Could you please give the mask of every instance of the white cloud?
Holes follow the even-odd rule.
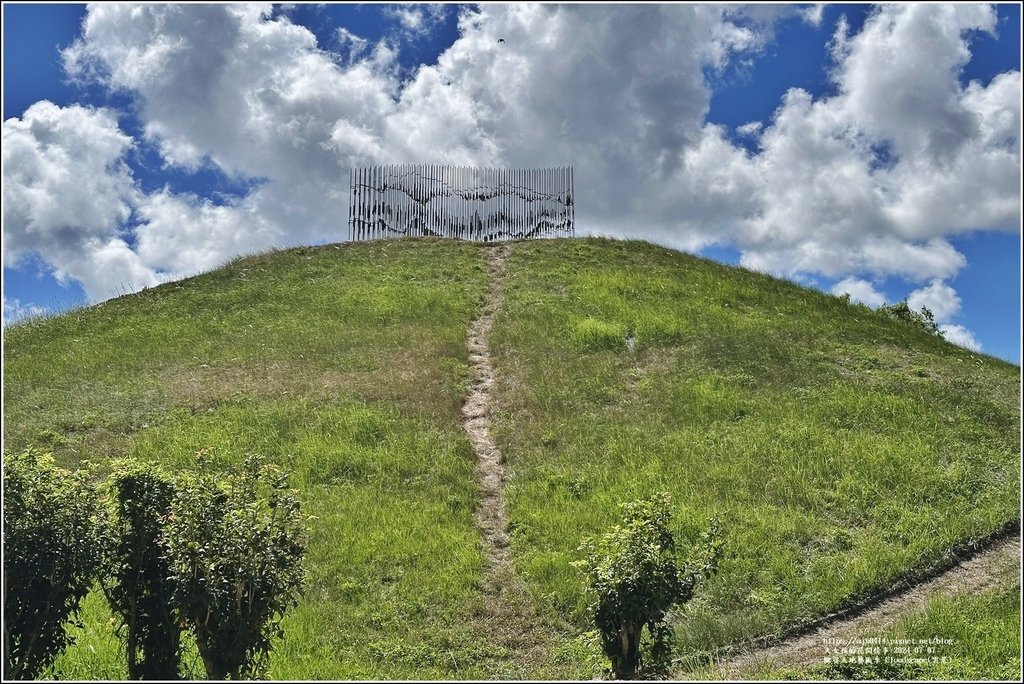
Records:
[[[95,299],[129,281],[134,286],[212,266],[241,251],[345,237],[348,167],[370,163],[419,162],[528,166],[574,164],[578,194],[577,220],[582,232],[638,237],[692,250],[709,243],[736,244],[744,265],[791,277],[900,276],[919,282],[952,278],[966,263],[947,237],[979,228],[1015,229],[1020,220],[1021,77],[1017,70],[962,88],[958,73],[969,57],[968,33],[994,30],[994,10],[984,5],[894,5],[875,9],[856,35],[841,21],[833,40],[835,95],[817,98],[798,88],[787,92],[770,121],[740,127],[760,143],[755,154],[730,142],[726,129],[706,122],[711,94],[704,73],[761,51],[779,17],[793,15],[793,8],[686,5],[490,5],[460,10],[460,37],[432,66],[423,66],[403,81],[393,43],[367,44],[346,30],[336,35],[349,60],[323,50],[310,31],[260,5],[90,5],[82,37],[64,52],[68,73],[135,96],[146,144],[155,145],[168,163],[188,170],[210,165],[239,180],[265,179],[248,194],[220,205],[168,190],[142,195],[121,160],[132,144],[111,115],[72,106],[47,115],[62,120],[77,116],[94,123],[74,136],[64,132],[55,146],[82,167],[86,188],[59,174],[10,171],[45,164],[49,149],[41,111],[4,124],[5,221],[13,255],[35,250],[64,276],[82,281]],[[405,31],[431,25],[445,9],[411,5],[394,9]],[[821,11],[798,7],[805,21],[815,22]],[[125,228],[132,213],[139,226]]]
[[[21,118],[9,118],[3,125],[3,189],[4,265],[11,266],[27,255],[37,254],[50,264],[59,280],[78,280],[92,299],[108,297],[112,286],[132,290],[159,282],[156,273],[144,265],[120,237],[120,226],[131,217],[132,207],[141,197],[123,157],[133,141],[120,130],[113,112],[74,105],[63,108],[45,100],[31,105]]]
[[[926,287],[912,291],[907,298],[907,302],[911,309],[918,311],[924,306],[934,314],[936,322],[941,323],[947,322],[961,310],[961,301],[955,290],[947,284],[939,280],[934,280]]]
[[[822,3],[818,3],[802,8],[799,11],[800,17],[808,24],[812,26],[817,27],[821,25],[823,18],[824,9],[825,5]]]
[[[737,133],[743,136],[753,137],[758,135],[763,128],[762,122],[758,121],[751,121],[736,128]]]
[[[874,285],[868,281],[854,277],[847,277],[835,284],[830,292],[837,295],[849,294],[853,301],[862,303],[872,307],[877,307],[885,303],[886,300],[884,294],[875,289]]]
[[[975,352],[979,352],[983,349],[981,343],[974,337],[973,333],[961,325],[951,324],[939,325],[945,339],[954,344]]]
[[[981,351],[981,343],[975,338],[974,333],[962,325],[948,322],[961,311],[961,299],[954,289],[940,280],[933,280],[928,286],[912,291],[907,298],[908,305],[912,310],[920,311],[923,306],[932,312],[941,332],[948,341],[973,351]]]
[[[431,4],[414,4],[385,6],[384,14],[398,20],[404,37],[414,39],[423,37],[438,25],[444,21],[447,10],[446,5],[435,3]]]
[[[836,277],[857,271],[922,280],[952,277],[966,262],[945,237],[980,228],[1014,229],[1020,222],[1020,72],[1000,74],[985,87],[975,82],[961,88],[957,75],[969,56],[966,35],[973,30],[991,31],[995,11],[983,5],[897,5],[876,9],[859,33],[851,36],[845,19],[840,21],[832,45],[837,95],[816,99],[801,89],[791,89],[760,136],[761,149],[757,155],[733,154],[723,162],[734,169],[729,175],[743,180],[728,192],[738,198],[733,237],[742,249],[744,264],[781,274],[808,271]],[[698,166],[699,178],[720,172]],[[720,134],[708,127],[707,135]]]
[[[357,35],[344,27],[339,27],[336,31],[337,41],[340,48],[348,53],[350,59],[354,59],[360,55],[368,48],[369,44],[368,40]]]

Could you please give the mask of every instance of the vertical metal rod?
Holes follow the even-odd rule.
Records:
[[[554,199],[556,192],[556,167],[549,167],[546,172],[547,178],[547,195],[545,201],[545,205],[546,221],[543,233],[539,237],[547,238],[553,236],[555,209],[555,203]]]
[[[570,209],[570,235],[574,237],[575,235],[575,213],[576,199],[574,185],[574,167],[570,167],[569,179],[569,187],[571,200]]]
[[[510,178],[510,171],[506,169],[501,170],[502,182],[502,200],[504,208],[503,211],[503,224],[502,229],[496,237],[501,240],[512,228],[512,198],[510,194],[510,189],[511,185]]]
[[[363,185],[364,184],[365,168],[360,168],[357,178],[359,198],[357,215],[359,219],[358,234],[360,241],[366,237],[364,231],[365,225],[364,218],[366,197]]]
[[[524,236],[527,230],[533,206],[531,199],[531,194],[528,189],[531,179],[535,174],[535,170],[531,169],[518,169],[516,173],[517,177],[517,185],[520,195],[519,227],[516,233],[515,237],[520,238]]]
[[[517,188],[518,176],[516,170],[510,169],[508,174],[510,194],[509,196],[510,202],[510,228],[505,238],[513,236],[518,229],[521,211],[520,208],[520,199]]]
[[[532,209],[531,203],[528,201],[529,195],[526,188],[530,174],[530,171],[526,169],[518,169],[516,173],[517,179],[517,187],[519,194],[520,208],[519,215],[519,228],[516,233],[516,237],[522,237],[526,229],[530,209]]]
[[[561,171],[560,182],[560,224],[559,237],[563,236],[568,226],[568,210],[567,201],[568,167],[563,167]]]
[[[569,172],[569,167],[565,167],[563,175],[563,208],[564,214],[563,227],[563,234],[567,235],[571,224],[569,220],[569,209],[568,200],[570,191]]]
[[[466,198],[468,185],[468,178],[467,167],[460,165],[460,182],[459,186],[460,192],[460,215],[457,238],[464,239],[465,235],[467,221],[468,207],[468,203]]]
[[[537,216],[534,226],[531,227],[535,235],[544,229],[544,223],[546,219],[547,205],[547,199],[546,195],[548,191],[548,168],[542,168],[539,173],[540,177],[540,193]]]

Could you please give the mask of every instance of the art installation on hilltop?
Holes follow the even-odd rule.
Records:
[[[350,240],[363,240],[400,236],[435,236],[484,241],[569,236],[574,236],[574,199],[572,167],[536,169],[508,169],[422,165],[388,165],[351,169],[349,213]]]

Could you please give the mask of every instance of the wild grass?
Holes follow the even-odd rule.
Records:
[[[482,302],[486,279],[478,246],[436,241],[396,241],[283,251],[238,260],[216,271],[5,331],[5,447],[13,450],[32,445],[53,450],[65,466],[93,460],[101,476],[108,459],[128,455],[161,462],[171,468],[219,469],[253,451],[289,467],[307,512],[313,515],[306,598],[284,621],[285,638],[277,644],[268,675],[274,678],[456,678],[511,671],[508,655],[490,643],[475,623],[481,610],[482,548],[472,517],[478,494],[473,481],[473,452],[460,424],[459,408],[468,380],[466,329]],[[60,678],[125,679],[124,662],[105,603],[97,590],[86,601],[77,645],[62,655],[51,675]],[[192,676],[204,675],[193,653],[185,658]]]
[[[271,678],[356,678],[593,677],[601,666],[585,615],[581,576],[570,564],[582,539],[615,523],[619,504],[663,489],[673,493],[681,535],[694,538],[714,513],[722,517],[727,541],[721,571],[674,621],[683,653],[698,658],[727,643],[779,632],[938,563],[958,544],[985,536],[1018,515],[1019,368],[961,349],[855,305],[787,283],[640,243],[586,240],[517,243],[511,247],[504,302],[491,337],[499,376],[494,426],[512,478],[506,489],[515,564],[544,615],[569,618],[576,630],[539,654],[509,653],[482,618],[484,549],[471,515],[477,500],[472,453],[458,414],[471,375],[465,337],[487,289],[481,246],[440,240],[404,240],[295,249],[239,259],[217,271],[4,330],[4,448],[47,447],[67,466],[132,454],[178,468],[218,468],[258,451],[290,467],[312,521],[307,598],[289,617],[269,666]],[[62,656],[52,675],[63,678],[123,678],[125,674],[104,601],[95,591],[87,600],[78,644]]]
[[[721,570],[675,620],[679,648],[695,663],[727,644],[776,633],[890,586],[895,581],[941,563],[956,545],[989,535],[1019,514],[1019,369],[997,359],[969,352],[856,305],[788,283],[641,243],[580,240],[516,245],[509,258],[506,303],[496,319],[493,341],[499,378],[496,432],[513,474],[508,493],[513,548],[520,568],[538,601],[551,611],[573,616],[581,629],[588,627],[580,575],[571,565],[582,539],[615,523],[616,504],[665,489],[673,494],[681,536],[695,539],[711,515],[720,515],[727,534]],[[635,330],[634,351],[628,349],[623,334]]]

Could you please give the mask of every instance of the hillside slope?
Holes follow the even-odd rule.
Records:
[[[683,534],[696,536],[710,515],[719,515],[727,532],[723,567],[679,619],[679,645],[693,656],[801,622],[941,562],[952,548],[989,535],[1018,516],[1019,367],[956,347],[835,297],[644,243],[586,239],[509,244],[502,303],[490,335],[496,370],[494,430],[511,478],[506,490],[513,559],[541,618],[569,625],[544,654],[517,655],[487,636],[481,592],[485,551],[472,517],[480,494],[473,480],[473,450],[461,427],[459,407],[468,390],[467,326],[481,308],[487,287],[483,245],[434,240],[389,241],[296,249],[238,260],[216,271],[5,332],[5,449],[43,446],[66,464],[133,454],[181,467],[217,468],[256,450],[290,466],[314,520],[308,598],[285,622],[286,637],[271,660],[272,678],[590,677],[597,673],[577,572],[570,564],[582,539],[615,523],[617,503],[663,489],[672,492]],[[56,666],[60,676],[122,677],[101,599],[92,596],[80,642]]]

